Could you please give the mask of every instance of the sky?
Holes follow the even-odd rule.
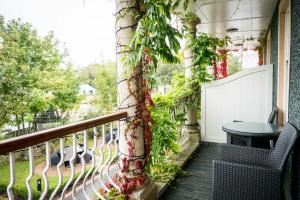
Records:
[[[61,47],[65,46],[68,49],[69,55],[64,61],[71,63],[76,67],[83,67],[93,63],[101,63],[110,60],[115,60],[115,19],[114,15],[115,9],[115,2],[112,0],[0,0],[0,15],[4,16],[6,20],[21,18],[23,22],[30,22],[42,37],[50,31],[54,31],[54,35],[61,43]],[[243,56],[243,68],[247,68],[257,66],[258,60],[257,54],[252,51],[246,51]]]
[[[42,37],[50,31],[54,31],[54,35],[60,42],[62,47],[64,45],[68,49],[69,55],[66,59],[66,62],[70,62],[76,67],[83,67],[96,62],[100,63],[107,60],[115,60],[115,19],[114,15],[115,9],[115,2],[111,0],[0,0],[0,15],[4,16],[5,20],[20,18],[24,22],[30,22]]]

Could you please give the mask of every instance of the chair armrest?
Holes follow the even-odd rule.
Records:
[[[235,145],[230,145],[225,144],[221,145],[221,160],[229,162],[245,164],[255,165],[267,167],[270,166],[269,161],[270,156],[272,151],[270,150],[258,148],[250,147]]]
[[[282,192],[281,191],[280,170],[256,166],[232,163],[221,161],[213,161],[213,200],[229,200],[256,199],[265,199],[280,200]]]

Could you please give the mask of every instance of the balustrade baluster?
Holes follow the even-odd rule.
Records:
[[[83,183],[83,192],[86,198],[86,199],[90,200],[91,199],[88,195],[86,191],[86,183],[89,176],[90,176],[93,171],[95,167],[95,157],[94,153],[97,147],[97,131],[96,127],[94,127],[93,132],[93,146],[90,152],[91,154],[92,159],[91,160],[92,162],[90,168],[84,178]],[[93,185],[93,182],[90,183]]]
[[[94,192],[97,196],[99,198],[102,200],[105,200],[105,198],[98,192],[99,188],[96,188],[95,185],[95,176],[97,173],[100,167],[101,169],[103,162],[104,158],[103,153],[103,149],[105,142],[105,125],[102,125],[102,144],[101,142],[99,150],[100,156],[99,161],[98,161],[96,169],[93,171],[92,178],[92,188]],[[100,178],[99,182],[100,180],[101,185],[103,185],[102,180],[101,172],[100,174],[99,172]]]
[[[112,156],[107,167],[107,171],[106,171],[108,178],[109,182],[119,191],[121,191],[119,186],[112,180],[110,174],[109,175],[110,167],[115,159],[117,158],[118,154],[118,146],[117,142],[119,138],[119,132],[118,132],[115,139],[113,140],[115,148],[115,152],[114,156]],[[113,135],[113,123],[111,123],[110,126],[110,136],[111,138],[115,137]]]
[[[28,200],[31,200],[33,198],[32,189],[30,183],[31,180],[34,174],[34,154],[33,147],[30,146],[28,149],[29,161],[29,174],[26,180],[26,184],[28,192]]]
[[[60,161],[57,166],[57,171],[59,179],[56,187],[52,194],[51,193],[50,200],[54,199],[54,198],[61,186],[63,181],[63,177],[62,170],[61,168],[64,163],[65,154],[64,152],[65,140],[64,138],[60,138]]]
[[[10,172],[10,182],[8,186],[7,187],[7,192],[9,200],[13,200],[14,198],[13,191],[13,187],[15,183],[15,176],[16,178],[15,173],[15,154],[14,152],[10,152],[9,155]]]
[[[87,132],[85,129],[83,136],[84,144],[83,144],[84,149],[80,156],[81,164],[81,172],[80,174],[75,181],[72,188],[72,193],[73,199],[75,199],[76,189],[77,185],[83,176],[85,172],[86,166],[86,162],[84,156],[86,155],[87,151]]]
[[[90,187],[92,187],[93,193],[97,195],[97,199],[105,200],[104,195],[100,192],[100,188],[109,193],[110,188],[106,186],[104,182],[110,182],[115,188],[120,189],[109,175],[114,173],[118,169],[114,162],[118,156],[118,146],[119,134],[113,134],[113,122],[124,119],[128,116],[127,112],[120,112],[113,114],[95,118],[51,129],[30,133],[25,136],[21,136],[6,140],[0,141],[0,155],[9,155],[10,181],[7,185],[7,194],[9,200],[14,200],[14,191],[16,179],[15,162],[15,152],[20,151],[24,151],[28,152],[29,173],[27,175],[25,182],[28,195],[26,199],[32,200],[34,195],[31,181],[32,182],[35,172],[35,160],[34,153],[36,145],[44,145],[45,149],[45,159],[42,171],[42,193],[39,199],[42,200],[46,199],[53,200],[57,197],[63,183],[63,164],[69,164],[70,168],[70,173],[66,184],[62,189],[60,194],[60,199],[64,199],[68,190],[68,199],[75,199],[75,195],[76,188],[79,184],[80,180],[83,180],[82,184],[84,197],[89,200],[93,198],[90,193]],[[50,142],[59,139],[60,143],[60,159],[56,167],[58,176],[58,180],[53,192],[50,194],[49,180],[48,176],[51,163],[51,153]],[[77,151],[77,133],[84,130],[84,151],[80,156],[82,165],[81,172],[78,178],[76,178],[74,185],[72,184],[75,178],[75,160],[77,160],[80,152]],[[91,150],[88,149],[87,140],[88,135],[86,131],[94,127],[93,146]],[[96,127],[102,125],[102,142],[97,140]],[[65,147],[65,137],[72,136],[72,143],[71,147]],[[86,174],[86,154],[89,154],[91,165]],[[110,134],[105,135],[105,129],[108,124],[110,125]],[[116,148],[116,153],[112,152],[112,148]],[[104,157],[104,147],[106,148]],[[98,155],[98,147],[100,155]],[[83,198],[82,196],[76,198]]]
[[[42,174],[44,182],[44,190],[40,197],[40,200],[46,199],[45,198],[49,189],[49,184],[48,179],[47,172],[49,169],[51,164],[50,151],[51,150],[50,146],[50,142],[48,141],[46,142],[45,143],[46,150],[45,148],[46,163],[44,164],[46,164],[45,168],[43,170]]]
[[[64,200],[65,198],[65,194],[68,188],[71,184],[73,180],[75,175],[75,171],[74,162],[76,160],[77,154],[77,140],[76,133],[72,134],[72,156],[70,160],[69,161],[70,167],[71,169],[71,173],[68,181],[66,185],[65,185],[61,194],[61,199]]]
[[[103,179],[103,172],[105,167],[107,167],[107,165],[109,162],[111,158],[111,151],[110,144],[111,144],[113,140],[112,136],[112,132],[110,135],[110,139],[108,143],[106,144],[108,153],[108,156],[103,165],[101,166],[100,171],[100,182],[103,188],[106,192],[109,192],[110,191],[105,184],[102,179]],[[109,176],[108,173],[107,176]]]

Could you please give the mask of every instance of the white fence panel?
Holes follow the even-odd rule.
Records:
[[[273,72],[273,65],[267,65],[248,69],[223,79],[222,79],[203,85],[201,93],[201,141],[224,143],[226,142],[226,135],[222,130],[222,125],[236,120],[259,122],[266,122],[269,115],[272,109]]]

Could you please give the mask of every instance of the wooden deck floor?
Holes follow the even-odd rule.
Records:
[[[215,144],[210,144],[206,143],[200,145],[199,149],[195,152],[191,159],[186,165],[183,169],[187,172],[187,176],[177,178],[169,187],[163,194],[160,198],[160,200],[185,200],[189,199],[198,200],[205,200],[212,199],[212,160],[219,159],[220,146]]]

